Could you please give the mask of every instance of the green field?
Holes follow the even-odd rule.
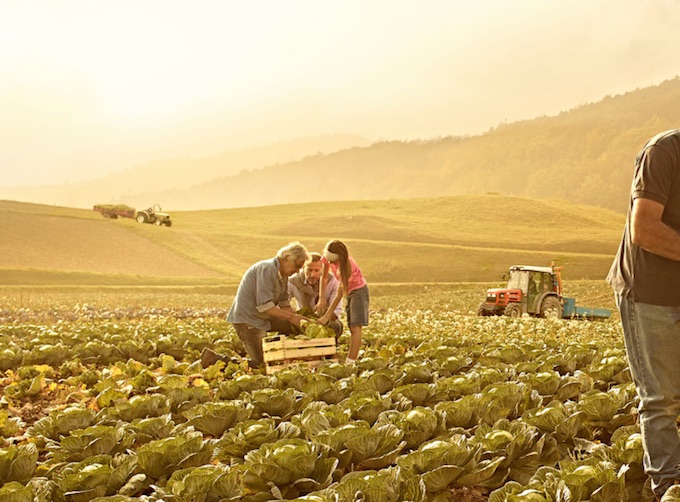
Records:
[[[202,286],[107,286],[97,285],[49,286],[0,286],[0,309],[20,309],[69,311],[76,305],[88,305],[98,308],[126,308],[133,306],[156,308],[203,308],[230,307],[236,287],[206,285]],[[466,314],[475,314],[480,301],[484,300],[485,283],[389,283],[391,284],[371,284],[371,308],[377,310],[398,305],[405,309],[416,308],[423,309],[434,308],[454,310]],[[578,280],[565,284],[564,295],[577,298],[578,305],[611,309],[616,316],[613,292],[604,281]]]
[[[645,502],[635,393],[629,378],[618,318],[596,322],[531,318],[479,317],[473,314],[480,295],[478,284],[392,285],[374,287],[370,325],[365,329],[362,353],[355,367],[328,361],[314,372],[293,367],[268,375],[247,368],[244,349],[225,317],[232,294],[216,286],[164,287],[0,287],[0,500],[27,502],[145,502],[310,500],[324,502],[390,502],[514,502],[540,500]],[[611,307],[611,292],[603,281],[573,281],[568,292],[591,304]],[[203,369],[198,360],[203,347],[211,347],[233,359]],[[341,360],[347,352],[347,329],[337,346]]]
[[[233,288],[247,267],[256,261],[273,256],[281,246],[298,239],[311,250],[320,251],[328,240],[336,237],[345,241],[371,284],[496,282],[512,264],[548,265],[552,262],[563,266],[565,280],[604,279],[622,232],[624,215],[607,210],[564,202],[489,195],[420,199],[322,203],[204,211],[172,212],[173,228],[142,225],[130,219],[107,220],[93,211],[0,201],[0,224],[3,228],[3,238],[0,242],[0,285],[63,285],[176,286],[209,285]]]

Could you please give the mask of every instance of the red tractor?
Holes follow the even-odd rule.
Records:
[[[563,313],[563,306],[561,273],[561,267],[512,266],[509,270],[509,277],[506,288],[487,289],[485,300],[478,307],[477,314],[481,316],[502,315],[513,317],[519,317],[526,313],[533,316],[548,318],[561,318]]]

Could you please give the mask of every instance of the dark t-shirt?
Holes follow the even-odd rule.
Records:
[[[609,273],[607,279],[617,293],[625,297],[632,295],[635,302],[666,306],[680,306],[680,262],[662,257],[649,252],[632,243],[630,228],[632,203],[635,198],[643,198],[652,200],[664,205],[662,221],[680,234],[680,128],[660,134],[651,139],[643,148],[636,159],[628,216],[620,246]]]

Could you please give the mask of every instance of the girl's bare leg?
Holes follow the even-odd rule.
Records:
[[[362,326],[350,326],[351,335],[348,355],[348,359],[356,360],[359,351],[361,346],[362,338]]]

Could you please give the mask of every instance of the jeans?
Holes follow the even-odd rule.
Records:
[[[268,332],[245,323],[234,323],[233,325],[238,336],[243,344],[250,359],[248,364],[252,368],[260,368],[264,363],[262,341],[268,334]],[[293,334],[299,331],[290,322],[275,318],[270,319],[271,326],[270,331],[276,331],[282,334]]]
[[[638,303],[631,299],[616,295],[616,301],[620,312],[627,354],[631,372],[640,400],[640,422],[644,451],[643,463],[646,472],[650,477],[653,490],[660,496],[675,481],[680,479],[680,437],[675,419],[680,415],[680,307],[669,307]]]

